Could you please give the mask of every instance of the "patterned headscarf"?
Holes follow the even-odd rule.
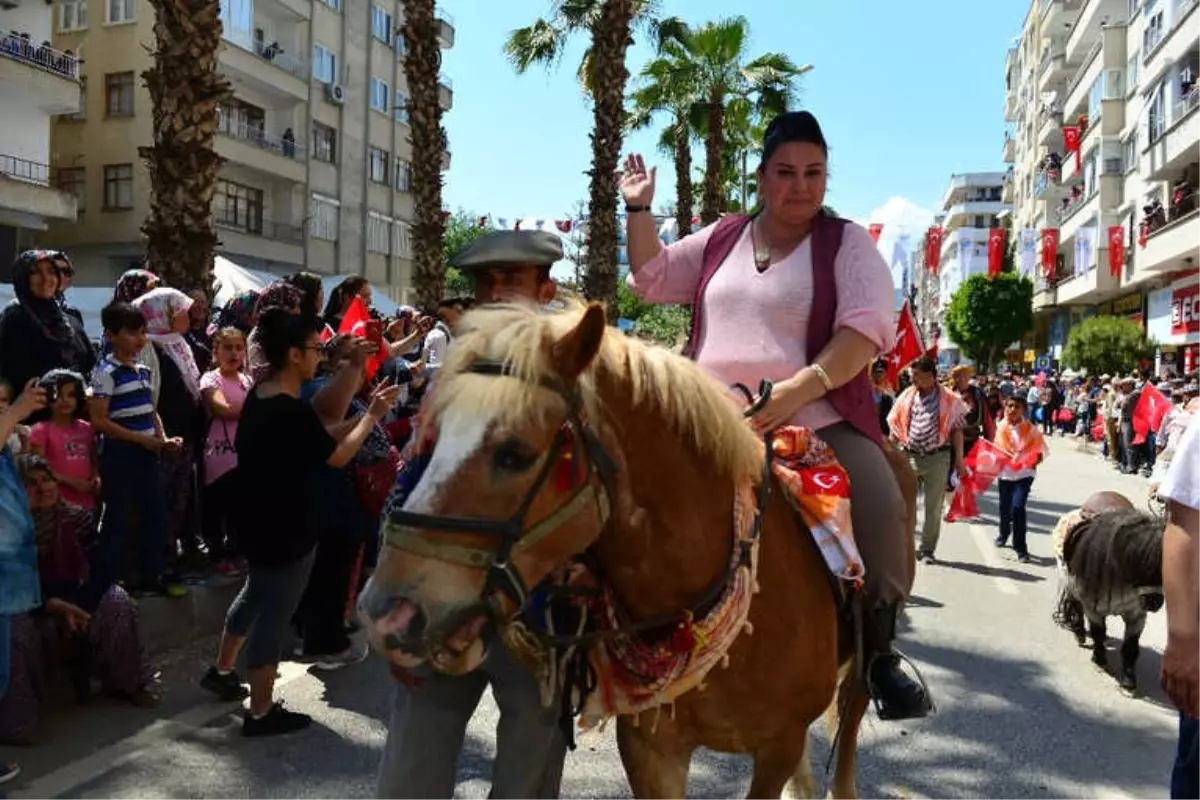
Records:
[[[255,310],[255,316],[259,315],[268,308],[277,307],[282,308],[290,312],[299,312],[303,302],[303,295],[300,289],[284,281],[277,281],[266,287],[258,298]]]
[[[198,401],[200,397],[199,381],[200,377],[192,349],[184,335],[173,330],[172,322],[181,313],[185,313],[193,304],[193,299],[177,289],[163,287],[151,290],[134,301],[134,305],[146,319],[148,339],[162,348],[179,369],[189,393]]]
[[[233,327],[243,332],[243,334],[248,334],[254,326],[256,307],[260,294],[257,290],[247,290],[231,298],[221,310],[218,316],[218,328]]]
[[[118,282],[114,292],[113,301],[131,303],[158,286],[159,280],[155,274],[144,269],[131,269],[123,273]]]

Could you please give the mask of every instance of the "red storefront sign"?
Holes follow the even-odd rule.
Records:
[[[1193,284],[1174,291],[1172,295],[1171,320],[1171,331],[1173,335],[1183,334],[1200,331],[1200,284]]]

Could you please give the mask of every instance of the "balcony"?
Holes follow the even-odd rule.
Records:
[[[1078,114],[1086,112],[1089,92],[1096,79],[1102,73],[1104,60],[1100,57],[1103,49],[1102,40],[1098,40],[1084,58],[1065,88],[1063,107],[1065,124],[1072,124],[1074,119]]]
[[[1171,6],[1167,11],[1170,16],[1161,27],[1146,29],[1143,34],[1142,55],[1143,68],[1139,83],[1145,87],[1153,86],[1170,65],[1179,61],[1191,50],[1196,49],[1196,43],[1200,38],[1200,14],[1196,13],[1200,0],[1166,0],[1163,4]]]
[[[1190,213],[1183,215],[1148,234],[1145,247],[1138,247],[1134,258],[1137,271],[1170,272],[1187,269],[1189,265],[1194,267],[1200,260],[1200,210],[1194,209]]]
[[[1057,292],[1056,287],[1052,281],[1047,281],[1044,277],[1040,276],[1035,281],[1035,290],[1032,305],[1032,309],[1035,313],[1041,311],[1052,309],[1057,305]],[[1042,269],[1039,263],[1037,269]]]
[[[438,38],[440,46],[444,49],[450,49],[454,47],[456,36],[456,30],[453,17],[440,8],[435,11],[435,20],[438,30]]]
[[[438,79],[438,96],[439,104],[444,112],[451,109],[453,105],[453,82],[449,77],[442,75]]]
[[[214,214],[213,220],[219,238],[218,251],[235,256],[247,256],[264,261],[295,265],[304,265],[304,229],[296,225],[275,223],[267,221],[226,218],[221,214]]]
[[[1014,203],[1015,185],[1015,181],[1011,170],[1006,176],[1002,185],[1002,189],[1001,202],[1008,204]]]
[[[1017,93],[1014,90],[1010,89],[1006,92],[1004,110],[1004,117],[1005,121],[1010,122],[1015,121],[1020,106]]]
[[[220,63],[225,74],[234,84],[294,101],[307,101],[309,93],[309,67],[306,61],[279,49],[276,43],[253,40],[248,48],[226,37],[226,47],[220,52]],[[269,64],[272,68],[264,68],[264,64]]]
[[[1200,87],[1196,87],[1191,93],[1172,108],[1169,120],[1161,116],[1149,118],[1148,131],[1149,145],[1145,148],[1142,159],[1143,173],[1149,180],[1164,180],[1181,171],[1187,164],[1194,164],[1198,161],[1197,146],[1200,136]]]
[[[1069,69],[1065,54],[1065,45],[1060,41],[1055,40],[1043,45],[1043,53],[1041,62],[1038,69],[1038,90],[1043,93],[1053,91],[1069,74]]]
[[[76,220],[77,215],[77,200],[75,196],[56,188],[54,171],[47,165],[8,155],[0,154],[0,208],[13,212],[28,221],[20,223],[32,227],[44,228],[46,219]]]
[[[1043,30],[1050,30],[1054,29],[1061,30],[1072,24],[1077,18],[1085,0],[1040,0],[1039,13]]]
[[[1038,115],[1039,128],[1038,129],[1037,144],[1048,147],[1061,153],[1063,143],[1062,136],[1063,119],[1061,110],[1043,108]]]
[[[1057,301],[1059,305],[1076,304],[1094,304],[1103,300],[1108,295],[1115,293],[1121,286],[1120,276],[1113,276],[1108,266],[1108,252],[1107,247],[1093,250],[1094,263],[1080,274],[1068,277],[1057,286]]]
[[[290,137],[279,137],[268,134],[259,127],[231,121],[228,117],[222,116],[218,129],[219,136],[215,148],[218,154],[230,161],[298,183],[304,183],[307,179],[306,157],[307,153],[303,141]]]
[[[1006,133],[1004,139],[1002,147],[1002,160],[1006,163],[1013,163],[1015,160],[1015,139],[1010,133]]]
[[[1069,62],[1078,63],[1084,55],[1094,44],[1102,39],[1102,26],[1109,25],[1124,24],[1127,20],[1128,0],[1085,0],[1066,43],[1066,56]]]
[[[78,77],[79,60],[72,54],[58,51],[48,47],[34,47],[28,40],[17,36],[5,35],[0,40],[0,85],[20,95],[25,102],[49,115],[78,113],[80,106],[80,89]]]

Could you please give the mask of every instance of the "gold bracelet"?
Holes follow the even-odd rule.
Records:
[[[830,377],[824,368],[819,363],[815,362],[808,366],[817,376],[825,388],[826,392],[833,391],[835,387]]]

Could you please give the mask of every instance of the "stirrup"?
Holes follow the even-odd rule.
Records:
[[[889,653],[874,653],[867,662],[864,674],[866,680],[868,695],[880,719],[894,719],[890,717],[884,717],[882,703],[873,687],[871,679],[871,671],[877,659],[883,656],[894,656],[912,669],[917,681],[921,687],[929,706],[928,714],[937,713],[937,707],[927,683],[922,674],[915,664],[905,653],[893,646]]]

